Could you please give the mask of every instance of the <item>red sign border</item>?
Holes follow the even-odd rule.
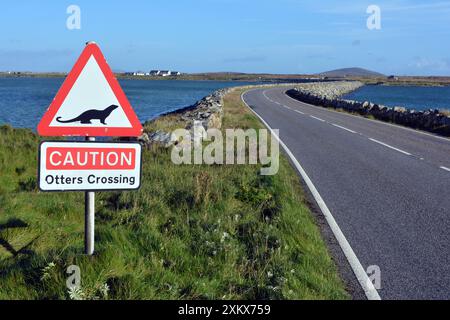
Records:
[[[43,117],[37,128],[37,132],[42,136],[58,136],[109,137],[137,137],[141,135],[143,131],[142,126],[126,96],[103,55],[98,45],[94,43],[89,43],[85,48],[53,100]],[[51,122],[67,97],[67,96],[92,55],[94,57],[107,81],[128,119],[132,127],[131,128],[115,127],[50,127]]]
[[[37,181],[38,185],[38,189],[42,192],[46,193],[65,192],[74,192],[83,191],[94,192],[101,191],[99,192],[131,191],[136,191],[140,189],[142,185],[143,169],[143,149],[142,145],[138,142],[134,142],[122,141],[118,142],[102,141],[79,141],[49,140],[47,141],[42,141],[39,143],[38,156],[38,179]],[[136,161],[139,161],[139,177],[139,184],[136,188],[124,189],[98,189],[68,190],[64,189],[52,190],[45,190],[41,189],[40,183],[41,177],[41,166],[42,146],[47,143],[56,143],[71,144],[79,146],[82,144],[128,144],[139,145],[140,151],[140,158],[136,158]]]
[[[106,170],[104,171],[113,170],[131,170],[136,168],[116,168],[111,165],[103,164],[104,167],[99,168],[90,166],[86,162],[86,168],[63,168],[59,167],[53,168],[48,168],[53,164],[49,163],[49,158],[46,158],[45,167],[46,165],[46,170],[53,171],[59,171],[63,172],[74,171],[95,171]],[[62,152],[61,149],[69,149],[72,151],[80,149],[85,149],[83,150],[89,149],[89,147],[85,148],[62,147],[47,147],[47,151],[50,155],[53,149]],[[135,149],[131,148],[115,148],[115,151],[131,151],[132,149],[135,164],[137,163],[136,159]],[[106,157],[106,163],[108,158]],[[100,166],[102,164],[97,164]],[[119,158],[116,159],[119,161]],[[95,150],[95,148],[91,148]],[[93,143],[95,142],[90,142]]]

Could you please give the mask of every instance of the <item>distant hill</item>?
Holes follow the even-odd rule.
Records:
[[[329,77],[382,77],[386,77],[383,74],[365,69],[361,68],[342,68],[344,69],[340,69],[324,72],[319,74],[320,76]]]

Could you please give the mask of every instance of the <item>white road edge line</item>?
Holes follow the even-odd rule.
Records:
[[[298,161],[289,149],[275,133],[265,120],[248,105],[243,96],[248,92],[255,89],[251,89],[242,93],[241,99],[244,103],[262,122],[270,131],[272,135],[274,135],[293,163],[308,187],[332,231],[349,263],[357,279],[364,291],[368,300],[381,300],[381,298],[353,250],[330,211],[326,204],[307,174]]]
[[[405,151],[389,145],[387,144],[372,138],[369,138],[370,141],[377,143],[384,146],[401,153],[406,155],[411,156],[411,154]]]
[[[294,111],[300,114],[303,114],[304,116],[305,113],[301,111],[297,110],[294,109]]]
[[[342,126],[335,124],[331,124],[336,127],[347,131],[353,133],[357,133],[357,132]]]
[[[310,117],[320,121],[322,122],[326,122],[326,121],[320,118],[310,115]]]
[[[450,168],[444,167],[445,166],[440,166],[440,168],[446,171],[450,172]]]

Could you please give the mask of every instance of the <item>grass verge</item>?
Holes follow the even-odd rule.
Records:
[[[96,254],[92,257],[83,256],[83,193],[40,193],[36,187],[37,150],[39,138],[30,131],[3,126],[0,133],[0,299],[68,299],[72,298],[93,299],[344,299],[349,298],[307,205],[297,175],[282,155],[279,173],[274,176],[259,176],[259,166],[245,165],[207,165],[177,166],[170,161],[170,151],[156,146],[144,152],[143,179],[142,188],[136,192],[111,192],[97,193],[96,206]],[[225,97],[224,128],[263,128],[261,124],[243,104],[240,98],[241,90],[236,90]],[[81,272],[81,291],[69,293],[66,287],[66,268],[71,265],[79,265]],[[161,118],[153,124],[159,128],[166,120]]]

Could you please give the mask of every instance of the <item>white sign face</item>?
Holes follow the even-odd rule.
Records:
[[[92,127],[98,127],[102,128],[106,126],[120,128],[131,128],[132,126],[125,113],[116,96],[109,85],[94,56],[91,56],[59,109],[54,116],[49,127],[79,127],[85,125]]]
[[[40,146],[39,163],[39,188],[43,191],[85,191],[108,190],[134,190],[139,189],[141,182],[142,148],[139,143],[113,143],[91,142],[64,142],[42,142]]]

